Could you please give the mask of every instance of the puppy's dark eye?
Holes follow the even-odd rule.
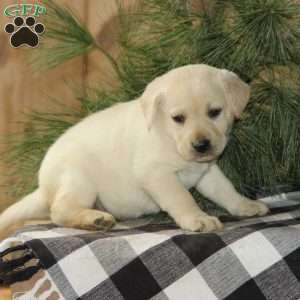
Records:
[[[178,115],[172,116],[172,119],[177,123],[183,124],[184,123],[186,118],[185,117],[184,115],[180,114]]]
[[[212,119],[216,118],[221,114],[222,110],[221,108],[213,108],[215,109],[210,109],[208,112],[208,116]]]

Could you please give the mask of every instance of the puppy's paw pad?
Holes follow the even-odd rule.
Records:
[[[181,222],[180,227],[183,229],[191,231],[211,232],[212,231],[220,230],[223,228],[223,224],[221,223],[217,217],[209,216],[200,216],[196,217],[185,217]]]
[[[262,216],[266,215],[269,211],[269,208],[263,203],[259,201],[248,200],[244,200],[235,210],[233,214],[237,216],[244,216],[248,217],[253,216]]]
[[[98,218],[97,217],[94,221],[94,224],[97,229],[102,229],[106,230],[110,229],[116,224],[116,220],[115,219],[112,215],[106,214],[102,216]]]

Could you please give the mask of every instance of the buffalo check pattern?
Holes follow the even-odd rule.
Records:
[[[227,222],[224,230],[213,233],[192,233],[183,231],[170,224],[151,224],[130,228],[124,228],[105,233],[84,231],[45,225],[26,227],[14,237],[3,241],[0,245],[0,252],[8,248],[12,239],[20,241],[32,250],[55,287],[60,298],[70,300],[76,299],[89,300],[99,299],[116,300],[142,300],[146,299],[161,300],[241,300],[265,300],[300,300],[300,198],[292,201],[274,199],[274,206],[271,198],[262,199],[272,208],[269,216],[245,219],[233,222]]]

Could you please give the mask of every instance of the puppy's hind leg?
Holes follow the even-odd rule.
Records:
[[[54,200],[51,206],[51,218],[53,222],[59,225],[81,229],[92,230],[107,230],[113,227],[116,222],[113,216],[106,212],[95,209],[94,208],[97,195],[97,192],[93,185],[86,179],[87,177],[72,173],[73,174],[65,174],[62,179]]]

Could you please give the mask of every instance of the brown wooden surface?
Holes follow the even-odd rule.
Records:
[[[4,135],[11,132],[22,130],[21,125],[16,123],[22,119],[23,112],[30,109],[50,109],[49,101],[47,101],[48,96],[54,96],[70,104],[74,102],[72,92],[65,86],[64,79],[70,79],[76,82],[82,83],[83,79],[83,58],[81,57],[66,63],[63,67],[59,67],[48,72],[40,74],[32,71],[28,63],[28,52],[33,50],[22,47],[17,49],[12,48],[9,43],[9,37],[2,29],[6,23],[11,21],[11,18],[5,17],[2,13],[5,7],[13,2],[8,0],[1,0],[0,5],[0,63],[0,134]],[[67,0],[62,2],[73,5],[71,6],[82,15],[85,7],[83,0]],[[17,199],[8,199],[6,194],[0,190],[0,210],[4,208],[9,204]],[[0,181],[2,175],[5,171],[2,166],[0,170]]]
[[[12,299],[10,289],[5,287],[0,287],[0,299],[3,300],[8,300]]]

